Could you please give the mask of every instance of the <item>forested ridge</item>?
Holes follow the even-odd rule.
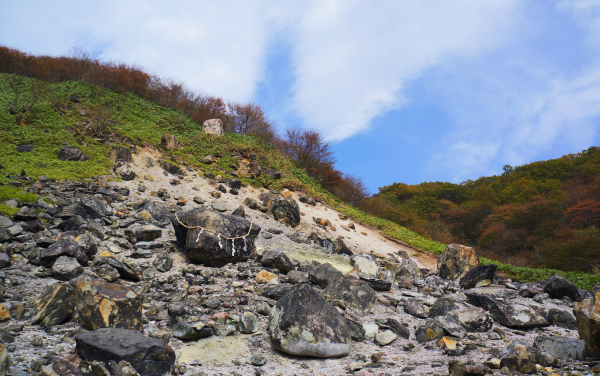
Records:
[[[579,153],[566,155],[556,159],[541,161],[515,167],[506,164],[501,175],[489,176],[456,184],[445,182],[430,182],[413,185],[397,183],[380,188],[378,193],[364,201],[361,206],[364,210],[398,223],[434,240],[446,243],[456,242],[476,246],[483,255],[517,265],[568,270],[579,270],[591,273],[598,273],[600,249],[600,147],[591,147]]]

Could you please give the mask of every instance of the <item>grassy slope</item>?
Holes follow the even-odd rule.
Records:
[[[56,180],[90,178],[109,174],[112,164],[108,157],[112,146],[95,140],[79,131],[84,121],[106,125],[113,131],[130,138],[140,146],[145,142],[157,146],[163,133],[174,134],[185,146],[174,152],[165,152],[165,157],[178,159],[201,170],[226,175],[236,161],[230,154],[233,150],[257,155],[262,166],[281,171],[284,175],[281,180],[275,181],[265,176],[254,179],[241,179],[246,183],[256,187],[300,189],[362,223],[382,230],[386,235],[400,240],[413,247],[441,255],[446,245],[425,238],[392,222],[366,214],[353,207],[342,202],[320,187],[317,181],[295,166],[292,161],[270,146],[262,145],[256,138],[234,134],[227,134],[223,137],[203,134],[198,125],[177,111],[161,107],[129,94],[120,94],[81,83],[65,82],[51,85],[50,90],[36,106],[26,125],[17,124],[15,115],[9,115],[7,102],[13,98],[7,85],[10,75],[0,74],[0,164],[4,167],[0,176],[0,184],[7,184],[12,178],[6,175],[18,175],[23,168],[31,178],[43,175]],[[575,282],[579,287],[591,289],[596,284],[600,284],[600,276],[576,272],[522,268],[499,263],[499,270],[513,278],[528,281],[537,281],[558,273]],[[77,146],[93,158],[85,162],[59,161],[57,154],[64,144]],[[24,201],[36,200],[35,196],[9,186],[1,186],[0,191],[0,202],[12,197]],[[200,162],[207,154],[221,154],[218,166],[207,166]],[[34,144],[35,150],[29,153],[19,153],[15,150],[19,144]],[[0,213],[12,216],[14,209],[0,205]],[[71,94],[81,98],[81,103],[76,105],[66,100]],[[482,263],[487,264],[494,261],[482,258]]]

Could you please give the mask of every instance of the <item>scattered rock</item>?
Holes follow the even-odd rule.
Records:
[[[585,342],[580,339],[556,337],[539,336],[535,338],[533,347],[538,350],[549,354],[558,359],[564,359],[583,360],[585,352]]]
[[[203,132],[208,134],[212,134],[222,136],[224,135],[224,131],[222,121],[221,119],[209,119],[204,122],[202,128]]]
[[[76,147],[72,146],[65,146],[58,152],[58,158],[63,161],[85,161],[90,159],[90,157],[82,153],[82,151]]]
[[[479,287],[484,281],[488,281],[487,284],[491,284],[494,280],[495,274],[497,268],[497,264],[491,264],[489,265],[479,265],[468,271],[460,280],[459,285],[465,289],[469,289],[475,287]]]
[[[557,299],[561,299],[566,296],[572,300],[578,302],[582,302],[582,297],[576,285],[567,279],[559,275],[555,274],[550,277],[546,282],[544,288],[544,292],[548,294],[550,298]]]
[[[271,211],[275,219],[276,220],[286,224],[293,228],[297,226],[300,222],[300,212],[299,207],[296,201],[292,198],[282,198],[274,200],[271,206]]]
[[[160,145],[161,148],[168,151],[173,151],[177,150],[178,144],[176,139],[174,135],[164,134],[163,134],[161,138]]]
[[[577,329],[580,337],[585,343],[585,350],[589,357],[590,356],[600,357],[600,334],[600,317],[597,312],[600,312],[600,292],[594,295],[592,299],[587,299],[577,305],[573,310],[575,316],[577,321]]]
[[[66,283],[57,283],[46,288],[46,290],[34,301],[33,306],[35,311],[32,320],[32,324],[37,324],[43,327],[49,327],[61,324],[69,320],[75,311],[77,300],[77,294],[74,288]]]

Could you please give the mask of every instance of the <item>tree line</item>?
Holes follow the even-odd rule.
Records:
[[[396,222],[432,239],[447,243],[456,242],[478,247],[481,253],[488,257],[520,266],[532,266],[597,273],[600,268],[600,147],[592,147],[579,153],[566,155],[560,158],[532,163],[516,167],[506,165],[502,174],[467,181],[457,184],[442,182],[434,182],[411,185],[397,183],[381,188],[377,194],[363,201],[361,206],[364,210]]]
[[[301,167],[318,180],[321,185],[343,201],[355,205],[368,196],[368,190],[361,179],[335,169],[335,158],[330,144],[326,141],[318,130],[295,128],[286,130],[283,135],[279,134],[275,125],[268,118],[261,106],[254,103],[245,103],[227,102],[221,98],[197,93],[187,88],[184,83],[148,74],[137,66],[101,60],[90,56],[87,52],[73,47],[65,56],[37,56],[4,46],[0,46],[0,73],[6,73],[29,77],[46,82],[79,81],[122,93],[130,93],[163,106],[175,108],[192,119],[199,126],[208,119],[222,119],[225,131],[254,136],[263,142],[275,147],[290,157]],[[22,99],[9,104],[13,113],[21,110],[26,113],[27,106],[33,107]]]

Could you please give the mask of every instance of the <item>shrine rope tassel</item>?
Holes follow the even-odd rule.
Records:
[[[202,231],[206,231],[214,234],[227,240],[233,240],[245,238],[250,235],[251,229],[252,231],[253,222],[250,222],[250,226],[247,234],[242,236],[234,237],[229,238],[221,234],[214,231],[209,230],[201,226],[195,226],[191,227],[184,224],[180,221],[177,215],[177,213],[175,213],[175,217],[178,223],[182,226],[188,229],[201,229]]]

